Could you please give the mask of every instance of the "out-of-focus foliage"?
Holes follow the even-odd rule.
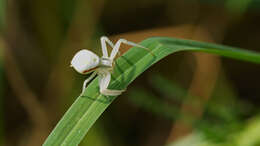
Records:
[[[207,138],[208,133],[202,132],[204,131],[197,130],[185,137],[184,138],[170,144],[167,146],[184,146],[188,145],[197,146],[258,146],[260,143],[260,138],[259,134],[260,128],[260,120],[259,116],[256,116],[248,121],[238,130],[234,133],[226,132],[229,134],[224,136],[226,136],[226,137],[225,141],[213,141]]]
[[[109,140],[108,135],[106,135],[106,130],[105,132],[104,128],[101,123],[97,121],[96,123],[91,129],[84,139],[81,143],[81,145],[86,145],[86,146],[90,145],[101,146],[112,146]]]
[[[242,131],[238,133],[236,137],[234,137],[234,143],[238,145],[239,146],[246,146],[244,145],[252,146],[256,146],[260,144],[260,117],[258,116],[253,117],[255,118],[250,119],[246,125],[245,125],[243,130]]]
[[[4,75],[3,60],[3,47],[2,49],[3,45],[1,43],[2,43],[0,39],[0,106],[3,109],[4,104],[3,103],[4,97],[3,99],[4,95],[4,90],[5,86],[4,79]],[[0,110],[0,145],[4,145],[4,114],[3,116],[4,112],[3,110]]]
[[[6,8],[5,0],[0,0],[0,108],[1,106],[0,113],[0,145],[4,145],[4,109],[3,111],[4,103],[4,93],[5,87],[4,70],[3,63],[4,51],[3,37],[3,32],[5,21],[4,23],[5,17],[5,6]]]
[[[138,89],[133,89],[133,91],[129,93],[129,100],[135,104],[135,105],[144,109],[145,111],[150,112],[157,115],[157,116],[161,116],[168,119],[172,120],[177,119],[179,118],[178,107],[174,105],[170,105],[170,104],[157,98],[156,96],[145,90],[141,88],[136,88]]]
[[[239,1],[235,0],[227,0],[227,3],[226,4],[228,9],[234,13],[240,14],[244,14],[246,10],[247,10],[249,6],[252,2],[254,0],[243,0]]]
[[[6,5],[6,1],[4,0],[0,0],[0,31],[3,32],[3,30],[5,22],[4,19],[5,21],[5,12],[6,8],[5,10]]]
[[[198,146],[230,146],[234,145],[239,146],[254,146],[259,144],[260,140],[260,122],[258,114],[246,122],[243,118],[250,113],[251,113],[254,107],[252,105],[248,105],[245,101],[238,100],[234,90],[229,84],[229,82],[225,78],[223,73],[219,78],[211,99],[206,106],[205,113],[202,119],[197,120],[189,115],[181,115],[187,118],[182,121],[193,125],[195,130],[190,134],[175,142],[169,144],[166,146],[183,146],[187,145]],[[137,88],[129,93],[129,99],[132,103],[148,112],[173,120],[180,118],[178,108],[178,102],[182,102],[185,101],[185,97],[189,96],[185,90],[178,85],[162,76],[157,74],[158,75],[152,75],[150,79],[151,85],[159,92],[161,96],[157,97],[148,90]],[[169,99],[173,101],[172,104],[169,104]],[[195,101],[191,101],[191,105],[197,102]],[[191,98],[196,100],[196,96]],[[173,97],[182,97],[177,99]],[[190,121],[196,121],[193,123]]]

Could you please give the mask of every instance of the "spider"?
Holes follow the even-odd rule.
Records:
[[[73,67],[78,73],[82,74],[86,74],[93,73],[84,81],[81,94],[83,93],[88,82],[92,80],[96,75],[100,76],[99,85],[100,89],[100,93],[106,96],[115,96],[119,95],[126,90],[114,90],[108,89],[108,86],[110,82],[111,78],[111,73],[113,69],[113,66],[114,60],[116,56],[119,51],[120,46],[122,43],[133,46],[145,49],[149,51],[149,49],[142,46],[138,44],[128,41],[124,39],[119,39],[114,45],[107,37],[103,36],[102,36],[100,40],[101,40],[101,45],[103,57],[99,57],[94,53],[88,50],[84,49],[76,53],[71,62],[71,67]],[[108,55],[107,46],[106,42],[107,43],[113,48],[111,53],[109,57]]]

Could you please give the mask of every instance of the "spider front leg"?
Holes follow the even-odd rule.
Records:
[[[108,58],[108,54],[106,42],[113,48],[114,48],[114,43],[113,45],[112,41],[109,40],[106,36],[102,36],[100,40],[101,40],[101,45],[103,56],[104,58]]]
[[[108,71],[105,72],[99,76],[101,77],[100,80],[99,84],[100,88],[100,93],[107,96],[117,96],[121,94],[121,93],[125,91],[126,90],[115,90],[107,89],[111,79],[111,73]]]
[[[128,41],[124,39],[119,39],[116,43],[111,53],[109,58],[112,60],[113,60],[119,51],[120,46],[122,43],[132,46],[142,48],[150,52],[150,51],[152,51],[147,48],[133,42]]]
[[[88,82],[90,81],[96,76],[97,72],[96,71],[94,72],[89,76],[91,77],[89,77],[84,81],[82,89],[81,96],[83,94],[85,89]]]

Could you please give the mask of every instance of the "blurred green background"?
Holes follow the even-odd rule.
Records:
[[[124,38],[131,41],[139,42],[146,38],[154,36],[163,36],[183,38],[229,45],[259,52],[260,32],[260,0],[254,0],[127,0],[123,1],[115,0],[0,0],[0,92],[1,96],[0,105],[0,145],[7,146],[32,146],[41,145],[62,116],[80,93],[83,80],[87,77],[77,74],[69,65],[72,57],[79,49],[88,48],[101,56],[99,37],[105,35],[115,41],[119,38]],[[219,57],[202,53],[177,53],[166,58],[149,69],[129,86],[126,92],[115,101],[94,125],[80,145],[85,146],[185,146],[191,145],[196,146],[260,146],[260,91],[260,69],[259,65]],[[127,51],[127,46],[123,46],[122,50]]]

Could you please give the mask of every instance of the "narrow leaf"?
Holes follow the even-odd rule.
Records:
[[[152,65],[168,55],[176,52],[183,51],[190,51],[203,52],[215,54],[237,59],[251,62],[260,64],[260,54],[253,52],[231,47],[207,43],[203,43],[194,41],[178,39],[159,37],[154,37],[141,42],[142,45],[151,49],[152,53],[150,53],[143,49],[135,47],[132,48],[128,51],[122,56],[116,60],[115,67],[113,71],[112,78],[109,88],[112,89],[124,89],[139,75]],[[116,97],[105,97],[99,93],[98,78],[97,78],[87,87],[83,95],[77,98],[77,99],[63,117],[52,132],[45,142],[43,146],[57,146],[55,145],[69,146],[78,145],[84,137],[88,131],[98,118],[104,111],[112,102]]]

